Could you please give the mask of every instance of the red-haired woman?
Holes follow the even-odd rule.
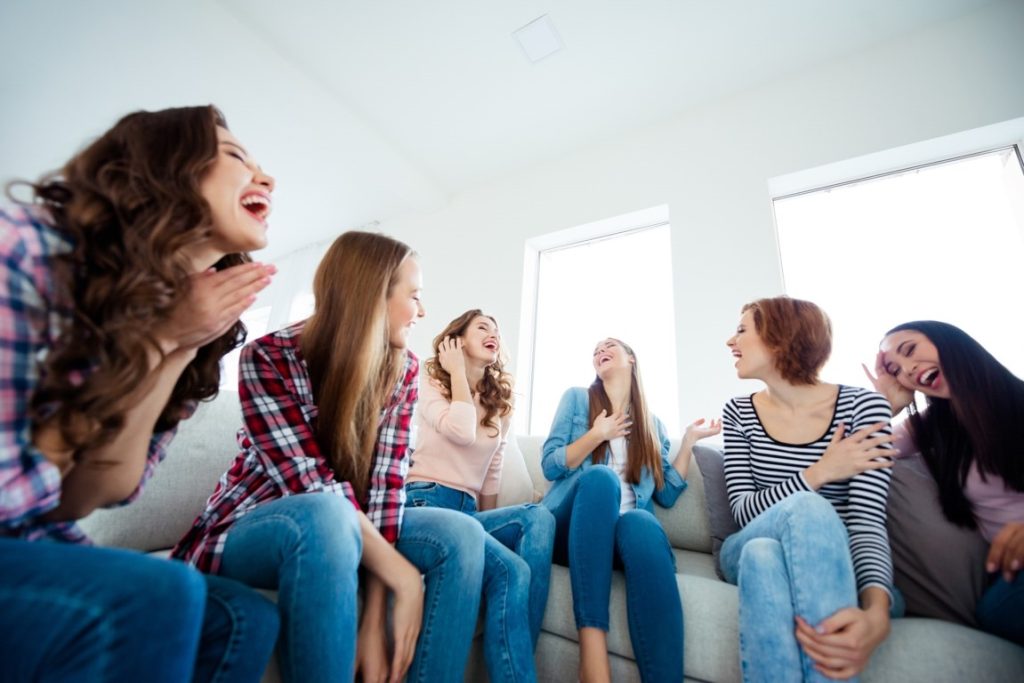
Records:
[[[407,245],[384,235],[352,231],[338,237],[322,259],[314,279],[315,308],[311,317],[245,345],[240,360],[239,394],[243,413],[239,455],[218,483],[203,512],[173,552],[205,570],[278,591],[282,625],[279,665],[285,682],[352,681],[357,670],[364,681],[454,681],[462,678],[478,614],[484,558],[484,531],[473,518],[448,509],[404,508],[412,414],[418,398],[418,358],[407,349],[409,332],[425,312],[420,300],[421,274],[418,258]],[[393,653],[387,656],[387,593],[394,594],[391,624]],[[362,619],[357,611],[360,564],[365,569]]]
[[[764,390],[728,401],[723,411],[726,486],[733,515],[742,529],[725,540],[719,557],[726,579],[739,585],[741,662],[744,681],[849,679],[861,673],[875,648],[887,637],[892,598],[892,570],[885,519],[891,453],[890,406],[882,395],[863,389],[821,382],[817,376],[831,353],[831,324],[822,310],[812,303],[783,296],[746,304],[735,334],[728,341],[739,378],[763,381]]]
[[[701,419],[688,427],[674,461],[670,461],[670,441],[661,422],[648,409],[634,351],[620,340],[609,338],[598,343],[592,356],[596,377],[589,388],[571,388],[563,395],[543,448],[542,465],[545,476],[553,482],[543,501],[556,517],[555,560],[569,567],[573,596],[573,606],[580,647],[580,679],[585,682],[610,681],[607,641],[612,569],[621,566],[625,571],[629,632],[642,681],[683,681],[683,614],[676,579],[674,557],[667,536],[653,513],[653,502],[670,508],[688,485],[685,481],[693,446],[698,439],[718,433],[720,426],[715,420],[705,428]]]
[[[269,280],[273,268],[251,262],[246,252],[264,247],[274,181],[261,170],[213,106],[131,113],[69,161],[61,172],[31,185],[34,203],[0,209],[0,602],[0,662],[10,680],[258,681],[273,649],[279,622],[272,604],[241,584],[215,577],[206,579],[186,565],[119,550],[91,547],[75,521],[99,507],[131,502],[163,457],[180,421],[219,390],[219,362],[245,335],[239,317]]]
[[[485,539],[484,600],[486,614],[484,625],[484,652],[491,681],[536,681],[533,654],[547,602],[555,519],[544,506],[532,504],[496,508],[504,454],[511,424],[512,404],[512,376],[504,370],[502,340],[495,319],[474,308],[454,319],[433,341],[434,356],[426,362],[427,376],[421,386],[417,443],[406,487],[408,507],[443,507],[472,515],[488,533]]]

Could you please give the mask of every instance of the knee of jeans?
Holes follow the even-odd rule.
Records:
[[[545,538],[554,539],[556,524],[555,517],[549,509],[542,505],[538,504],[531,504],[524,507],[524,534],[528,535],[532,538]]]
[[[780,542],[774,539],[761,537],[749,540],[742,548],[739,562],[740,574],[745,574],[750,571],[758,571],[774,565],[782,560],[782,547]]]
[[[186,619],[194,618],[201,622],[207,598],[207,586],[205,576],[190,566],[178,561],[166,561],[167,566],[160,573],[159,584],[153,583],[147,586],[147,592],[139,592],[139,595],[160,596],[167,605],[160,608],[161,618],[165,618],[168,610],[183,614]]]
[[[470,575],[482,576],[484,561],[485,532],[482,525],[473,517],[463,513],[452,511],[446,511],[451,513],[445,516],[444,523],[437,531],[440,535],[439,539],[445,547],[445,554],[447,561],[453,561],[457,562],[462,571]]]
[[[666,534],[654,515],[644,510],[630,510],[620,515],[616,527],[616,536],[618,544],[624,552],[634,558],[642,557],[651,558],[660,556],[667,552],[672,557],[669,543]]]
[[[508,553],[502,557],[501,562],[508,576],[509,592],[513,598],[513,602],[521,600],[525,602],[528,598],[529,594],[531,578],[531,572],[528,564],[524,559],[512,553]]]
[[[845,532],[845,526],[831,503],[821,495],[813,492],[798,492],[789,496],[779,503],[786,515],[787,524],[807,526],[812,525],[816,530],[825,531],[831,529]]]
[[[621,485],[618,476],[613,469],[605,465],[594,465],[585,470],[580,476],[578,484],[581,493],[585,490],[589,492],[610,493],[618,493]]]
[[[341,496],[329,493],[316,493],[294,496],[295,504],[302,507],[301,513],[296,515],[294,521],[298,523],[293,529],[294,535],[292,539],[298,552],[314,552],[341,564],[348,568],[358,566],[361,557],[362,541],[358,514],[350,502]]]

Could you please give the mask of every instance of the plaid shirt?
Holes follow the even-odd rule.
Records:
[[[238,431],[239,454],[227,472],[221,477],[204,511],[171,554],[190,562],[205,572],[218,572],[230,525],[259,505],[289,495],[320,492],[345,496],[364,513],[390,543],[398,539],[405,499],[404,484],[408,468],[411,418],[418,397],[418,359],[409,351],[402,376],[380,416],[367,499],[358,501],[349,482],[337,481],[315,438],[317,410],[305,361],[301,358],[298,344],[304,321],[254,341],[243,348],[240,360],[239,392],[243,415],[243,428]]]
[[[72,242],[48,222],[45,213],[36,208],[0,207],[0,536],[34,540],[45,539],[86,544],[89,540],[74,522],[48,523],[41,520],[41,515],[59,506],[62,480],[59,470],[33,444],[29,407],[33,391],[40,381],[41,364],[49,350],[55,347],[72,320],[69,296],[58,290],[52,267],[54,257],[72,250]],[[135,500],[156,466],[163,458],[176,429],[154,434],[149,448],[145,470],[138,487],[121,505]]]

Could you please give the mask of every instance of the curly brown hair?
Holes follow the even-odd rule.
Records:
[[[152,332],[191,291],[191,265],[186,249],[208,239],[212,232],[212,211],[200,192],[200,181],[218,154],[217,126],[228,127],[219,109],[211,105],[130,113],[68,162],[63,169],[31,185],[36,203],[47,209],[54,227],[74,243],[71,252],[57,258],[54,267],[57,286],[70,300],[72,321],[42,362],[41,377],[30,404],[33,425],[56,425],[69,448],[99,447],[113,439],[124,424],[123,398],[148,379],[150,353],[159,346]],[[220,384],[219,360],[243,341],[246,327],[239,321],[220,337],[200,348],[179,378],[155,426],[157,432],[178,424],[189,402],[215,397]],[[225,255],[214,267],[219,270],[252,260],[245,253]]]
[[[760,299],[746,304],[740,312],[752,311],[756,331],[773,356],[775,367],[786,381],[796,385],[817,384],[820,371],[830,356],[832,345],[831,321],[821,308],[809,301],[791,298],[787,296]]]
[[[480,425],[496,430],[496,435],[501,432],[495,417],[505,417],[513,411],[513,376],[504,369],[505,360],[503,350],[496,361],[485,369],[483,377],[475,389],[479,392],[481,404],[486,411]],[[441,333],[435,337],[432,344],[434,356],[426,361],[425,366],[429,376],[441,385],[443,395],[451,399],[451,376],[441,365],[438,359],[440,343],[449,337],[460,337],[464,335],[472,322],[477,316],[487,318],[493,322],[497,329],[498,323],[494,317],[486,314],[481,309],[471,309],[451,321]]]

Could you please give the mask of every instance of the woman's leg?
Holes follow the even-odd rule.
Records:
[[[738,584],[740,597],[740,648],[744,681],[826,681],[796,641],[794,616],[800,616],[814,626],[840,609],[857,606],[856,586],[845,527],[830,503],[815,493],[797,493],[786,498],[761,514],[724,543],[720,556],[723,573],[730,582]]]
[[[679,682],[683,681],[683,612],[676,579],[675,562],[667,536],[654,515],[644,510],[632,510],[621,515],[616,526],[615,539],[617,553],[623,564],[625,575],[630,636],[642,681],[646,683]]]
[[[1007,582],[1002,576],[984,592],[976,609],[976,615],[980,627],[985,631],[1024,646],[1024,570],[1017,573],[1013,582]]]
[[[155,558],[131,551],[0,538],[0,659],[4,680],[53,682],[74,681],[148,681],[178,683],[192,679],[206,598],[206,586],[200,573],[181,563]]]
[[[485,540],[485,563],[484,586],[486,618],[484,636],[485,651],[491,681],[536,681],[533,649],[537,639],[532,630],[535,616],[538,635],[546,603],[553,540],[554,520],[550,512],[540,505],[508,507],[477,513],[476,517],[488,534]]]
[[[424,617],[414,659],[405,680],[415,683],[430,683],[462,680],[478,615],[484,568],[484,550],[485,534],[480,523],[470,516],[453,510],[430,507],[406,507],[397,549],[425,575]]]
[[[614,471],[607,466],[592,466],[580,475],[573,490],[554,513],[556,524],[555,557],[563,563],[568,563],[573,594],[574,615],[579,633],[580,653],[580,678],[585,681],[610,681],[610,666],[607,653],[607,637],[615,529],[618,520],[621,495],[620,482]]]
[[[311,493],[289,496],[262,504],[238,520],[227,534],[220,574],[258,588],[277,590],[281,624],[279,662],[282,679],[287,683],[352,680],[354,673],[357,619],[358,569],[361,556],[362,542],[356,510],[347,499],[331,493]]]
[[[274,651],[279,631],[278,606],[240,582],[214,575],[205,575],[207,586],[207,599],[195,672],[192,680],[196,683],[242,683],[259,681]]]

